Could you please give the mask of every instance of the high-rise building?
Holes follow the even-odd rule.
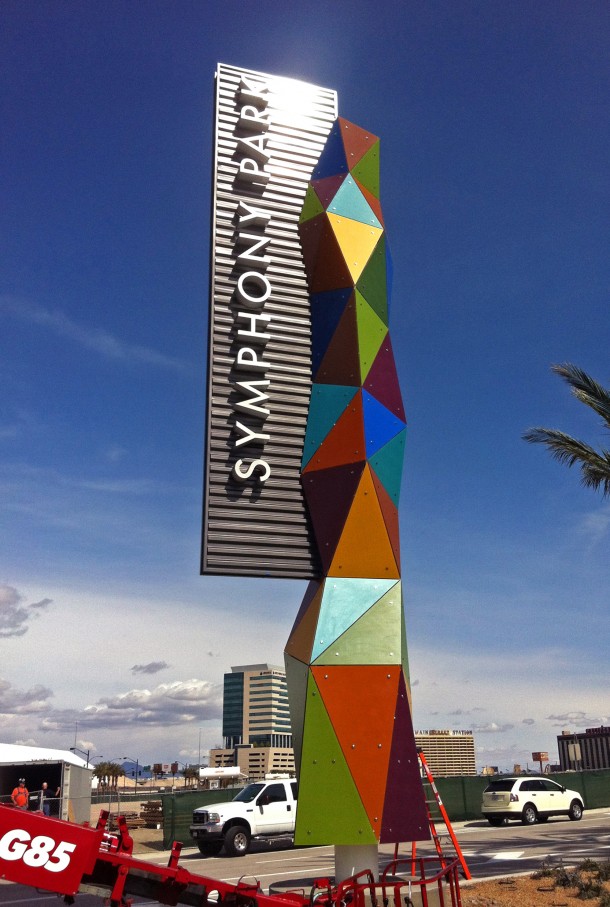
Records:
[[[417,748],[422,750],[433,777],[464,775],[476,775],[476,765],[473,733],[469,730],[428,730],[415,732],[415,737]]]
[[[224,749],[214,749],[210,751],[210,766],[238,765],[244,775],[254,780],[264,777],[269,772],[294,772],[294,759],[286,676],[282,667],[265,663],[232,667],[231,672],[224,675],[223,717],[222,731],[224,739]]]
[[[565,729],[557,739],[561,771],[572,770],[605,769],[610,768],[610,727],[602,726],[595,728],[589,728],[583,732],[573,733]]]

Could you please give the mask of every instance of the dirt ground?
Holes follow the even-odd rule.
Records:
[[[554,887],[551,879],[532,879],[529,875],[460,885],[462,907],[579,907],[583,902],[582,898],[578,898],[578,890],[573,888]],[[585,900],[588,907],[600,907],[600,897]],[[605,889],[610,893],[610,888],[606,882]]]

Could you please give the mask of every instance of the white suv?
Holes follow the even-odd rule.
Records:
[[[550,816],[559,815],[567,815],[572,821],[581,820],[584,808],[583,796],[579,793],[568,789],[545,777],[523,776],[519,777],[501,777],[491,781],[483,793],[481,812],[491,825],[499,826],[509,819],[519,819],[525,824],[529,825],[547,821]]]

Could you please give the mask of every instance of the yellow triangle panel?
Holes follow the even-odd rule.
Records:
[[[364,468],[360,482],[347,518],[328,573],[329,576],[399,578],[400,572],[393,551],[368,464]]]
[[[354,284],[356,283],[367,264],[383,231],[382,228],[372,226],[338,215],[327,213],[328,221],[332,229]]]
[[[300,789],[296,816],[295,841],[296,845],[350,844],[377,844],[378,838],[370,823],[362,801],[348,767],[314,679],[310,674],[308,684],[300,778]]]

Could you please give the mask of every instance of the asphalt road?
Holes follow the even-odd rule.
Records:
[[[533,826],[511,823],[501,828],[493,828],[483,821],[456,823],[454,830],[474,880],[531,872],[541,867],[541,863],[573,865],[586,858],[601,860],[610,860],[610,809],[601,809],[585,813],[580,823],[561,818]],[[204,859],[195,848],[185,847],[180,863],[191,872],[234,883],[241,878],[258,880],[265,891],[272,887],[310,888],[312,879],[334,874],[334,851],[333,847],[284,848],[279,844],[254,843],[253,852],[245,857],[234,858],[218,857]],[[56,896],[15,885],[0,883],[0,905],[14,907],[32,905],[45,907],[45,903],[59,903]],[[101,899],[88,895],[79,895],[76,900],[77,907],[100,907]],[[167,863],[168,853],[145,856],[146,861],[162,865]],[[381,847],[380,866],[384,865],[393,856],[393,848]],[[424,856],[433,854],[431,844],[418,846],[418,855]],[[158,903],[136,897],[134,904],[149,905]]]

